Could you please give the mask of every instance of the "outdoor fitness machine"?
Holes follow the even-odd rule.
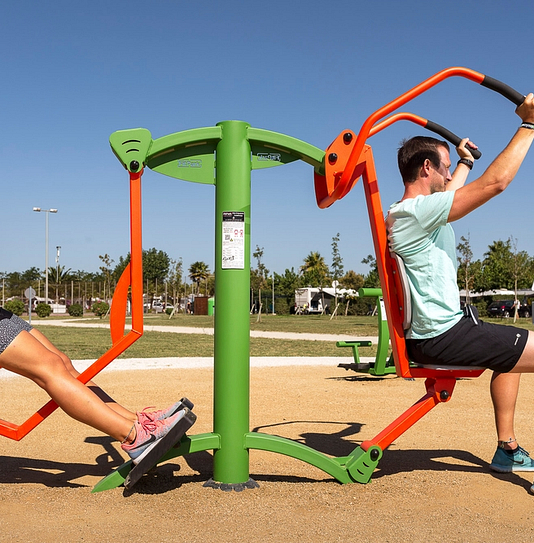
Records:
[[[457,378],[479,376],[485,370],[424,367],[411,364],[406,351],[404,328],[409,317],[409,295],[401,278],[402,263],[389,252],[373,157],[367,139],[398,120],[409,120],[439,134],[457,146],[461,139],[439,125],[410,113],[398,113],[382,119],[409,101],[449,77],[461,76],[498,92],[518,105],[524,100],[523,96],[501,82],[465,68],[451,68],[440,72],[375,112],[365,122],[357,135],[348,130],[342,132],[325,152],[307,143],[285,135],[255,128],[242,121],[224,121],[212,127],[183,131],[154,140],[147,129],[123,130],[110,135],[110,144],[117,157],[130,173],[131,260],[120,279],[113,298],[110,322],[112,347],[77,378],[85,384],[141,336],[143,332],[141,195],[141,178],[144,167],[175,178],[215,186],[215,267],[217,298],[215,324],[213,432],[185,437],[159,461],[165,461],[180,455],[209,450],[214,452],[213,479],[205,484],[227,490],[258,486],[249,478],[249,449],[269,451],[294,457],[317,467],[343,483],[368,482],[382,455],[384,449],[435,406],[450,399]],[[404,378],[425,378],[426,394],[385,429],[372,439],[365,441],[348,456],[332,458],[305,445],[285,438],[249,431],[249,344],[250,218],[251,170],[287,164],[296,160],[303,160],[314,167],[316,197],[319,207],[325,208],[347,195],[358,179],[362,177],[397,375]],[[19,441],[57,408],[56,402],[50,401],[21,425],[0,420],[0,435]],[[97,484],[94,491],[106,490],[123,484],[132,467],[131,461],[121,466]],[[125,334],[126,305],[131,295],[132,328]]]
[[[317,467],[343,483],[368,482],[386,448],[435,406],[450,399],[457,379],[480,376],[484,369],[423,367],[411,364],[407,356],[403,327],[409,319],[409,294],[401,278],[402,262],[395,260],[388,250],[383,213],[371,148],[366,143],[367,139],[398,120],[408,120],[439,134],[457,146],[461,140],[443,127],[411,113],[398,113],[382,119],[412,99],[452,76],[464,77],[502,94],[516,104],[521,104],[525,97],[499,81],[465,68],[450,68],[435,75],[375,112],[366,120],[358,134],[345,129],[325,152],[309,144],[285,135],[255,128],[242,121],[224,121],[213,127],[188,130],[153,140],[148,129],[137,129],[115,132],[110,138],[111,147],[132,178],[139,181],[144,167],[175,178],[215,186],[215,270],[217,297],[217,310],[215,315],[214,390],[214,408],[213,433],[187,436],[159,461],[165,461],[177,456],[207,450],[214,450],[213,479],[205,484],[228,490],[257,486],[249,477],[249,450],[256,449],[288,455]],[[397,375],[404,378],[425,378],[426,394],[375,437],[362,443],[348,456],[336,458],[329,457],[301,443],[280,437],[249,431],[249,314],[251,170],[282,165],[300,159],[314,167],[316,197],[319,207],[326,208],[349,193],[358,179],[362,177]],[[93,491],[110,489],[122,485],[132,466],[128,461],[101,481]],[[474,150],[473,154],[477,159],[481,154]]]

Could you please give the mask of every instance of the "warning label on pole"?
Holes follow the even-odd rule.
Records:
[[[222,223],[222,269],[244,269],[245,265],[245,216],[244,212],[230,212],[223,212]]]

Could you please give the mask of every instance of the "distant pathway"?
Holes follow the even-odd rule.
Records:
[[[373,345],[378,343],[378,337],[371,336],[358,337],[346,335],[324,334],[302,333],[271,331],[264,331],[250,330],[250,337],[263,338],[282,339],[312,341],[326,341],[331,342],[353,340],[357,339],[362,340],[372,341]],[[143,325],[144,331],[152,331],[168,333],[191,334],[213,335],[215,329],[211,328],[202,328],[174,326]],[[81,321],[71,320],[41,320],[33,322],[35,325],[58,326],[66,326],[92,328],[104,328],[109,329],[109,323],[85,323]]]

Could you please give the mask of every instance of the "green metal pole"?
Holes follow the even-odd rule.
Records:
[[[216,149],[216,181],[215,260],[216,282],[214,364],[214,432],[220,436],[221,448],[214,452],[214,471],[213,478],[215,482],[233,484],[246,483],[249,478],[249,455],[245,445],[245,436],[249,430],[250,361],[249,357],[250,331],[250,218],[251,186],[251,149],[247,137],[248,124],[240,121],[225,121],[218,124],[222,131],[222,138]]]

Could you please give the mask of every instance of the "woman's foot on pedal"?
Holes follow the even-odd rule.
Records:
[[[182,409],[170,417],[158,420],[153,420],[147,416],[141,416],[138,421],[134,425],[136,432],[135,440],[131,443],[124,443],[120,446],[130,457],[134,464],[138,464],[177,423],[184,417],[185,411]]]

